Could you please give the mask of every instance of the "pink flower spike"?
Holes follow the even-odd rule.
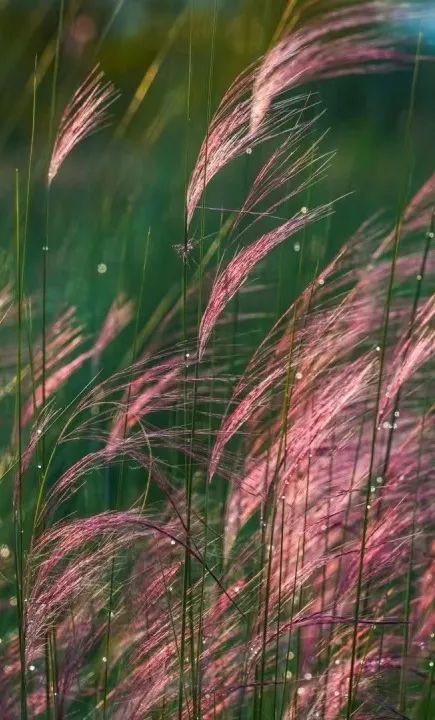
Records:
[[[118,94],[111,82],[104,81],[104,73],[96,66],[76,92],[64,111],[55,141],[50,162],[47,181],[49,187],[57,174],[64,161],[78,144],[87,137],[103,127],[108,121],[108,108],[118,98]]]
[[[212,290],[208,305],[202,317],[199,335],[199,359],[203,356],[206,344],[218,319],[228,303],[235,295],[246,280],[252,269],[272,250],[304,227],[308,223],[324,218],[331,212],[331,205],[325,205],[305,214],[299,214],[261,237],[235,256],[219,276]]]

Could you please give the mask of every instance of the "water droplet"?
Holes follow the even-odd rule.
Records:
[[[9,605],[12,607],[16,607],[17,605],[17,598],[14,596],[12,596],[9,600]]]
[[[321,276],[318,280],[318,284],[321,286],[323,286],[325,282],[325,281]]]
[[[29,671],[34,672],[36,669],[35,665],[31,664],[29,666]]]
[[[246,148],[246,153],[247,155],[251,155],[252,153],[252,149],[253,148],[250,147]]]
[[[297,691],[298,696],[299,695],[303,695],[305,693],[306,689],[303,687],[299,687]]]
[[[430,661],[429,663],[429,667],[432,668],[434,667],[434,661]]]
[[[306,215],[308,212],[308,208],[306,206],[302,206],[300,211],[302,215]]]
[[[301,372],[297,371],[295,376],[297,380],[301,380],[303,376]]]
[[[428,231],[427,236],[431,239],[433,239],[435,237],[435,233],[431,231]]]
[[[47,245],[44,245],[42,248],[43,252],[48,252],[49,249]]]
[[[1,558],[6,559],[10,557],[10,550],[8,546],[6,545],[2,545],[0,548],[0,554]]]
[[[340,663],[340,659],[336,659],[335,661],[335,665],[339,665]]]
[[[300,247],[301,247],[299,242],[295,242],[293,247],[295,252],[299,252],[300,251]]]
[[[308,673],[305,673],[304,678],[306,680],[311,680],[312,678],[312,674],[310,672],[306,672]]]
[[[378,476],[376,479],[376,481],[378,484],[382,484],[383,480],[382,476]]]
[[[107,657],[105,656],[102,657],[102,662],[105,663],[107,663]]]
[[[375,350],[377,351],[375,352],[379,352],[381,351],[381,347],[379,346],[380,345],[376,346]]]
[[[396,418],[400,416],[400,411],[396,411],[395,410],[394,415]]]
[[[42,464],[38,463],[37,467],[39,470],[42,469]]]
[[[99,274],[103,274],[107,272],[107,265],[104,263],[99,263],[97,266],[97,271]]]
[[[291,679],[293,675],[292,671],[288,670],[286,674],[287,679]]]
[[[418,282],[419,280],[419,283],[422,279],[422,275],[421,274],[417,274],[416,278]]]
[[[177,544],[176,543],[174,539],[172,539],[170,544],[173,545]]]
[[[371,506],[370,504],[367,504],[367,508],[368,510],[372,507]]]

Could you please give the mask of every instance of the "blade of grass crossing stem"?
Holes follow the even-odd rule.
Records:
[[[409,183],[410,149],[412,122],[415,104],[417,82],[422,41],[422,34],[420,33],[418,39],[415,63],[411,87],[411,93],[405,140],[406,163],[404,185],[399,203],[399,209],[394,236],[392,258],[385,305],[383,327],[376,394],[368,476],[364,502],[364,510],[359,557],[355,606],[354,614],[351,656],[346,714],[346,720],[350,720],[355,706],[354,690],[353,686],[354,682],[358,632],[362,589],[366,539],[369,521],[369,512],[371,485],[375,461],[375,455],[377,436],[377,422],[381,396],[390,314],[395,276],[396,265],[399,253],[400,239]]]

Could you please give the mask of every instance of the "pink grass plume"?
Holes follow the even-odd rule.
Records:
[[[108,119],[108,109],[117,98],[118,94],[113,85],[104,79],[104,73],[96,66],[73,96],[63,114],[54,144],[49,167],[47,181],[49,187],[65,160],[79,143],[105,125]]]

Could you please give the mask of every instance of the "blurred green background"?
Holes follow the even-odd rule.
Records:
[[[232,80],[251,62],[261,56],[269,46],[289,0],[137,0],[35,0],[2,0],[0,4],[0,202],[5,274],[8,270],[7,253],[13,242],[13,191],[16,166],[25,187],[31,128],[34,69],[36,61],[36,126],[26,270],[27,292],[37,293],[41,285],[41,248],[44,243],[46,207],[45,177],[49,152],[49,118],[59,16],[63,12],[55,117],[56,125],[69,98],[97,61],[122,94],[112,109],[111,126],[82,144],[67,160],[54,184],[51,202],[48,310],[51,319],[72,303],[91,332],[96,332],[115,294],[121,289],[133,298],[138,295],[146,234],[151,229],[150,253],[142,313],[144,321],[170,287],[179,286],[183,263],[172,247],[182,242],[185,182],[206,131],[208,111],[208,78],[212,61],[211,103],[213,111]],[[322,147],[338,151],[327,178],[313,190],[315,202],[349,194],[339,205],[328,231],[313,229],[308,242],[306,276],[341,244],[360,222],[382,207],[394,217],[405,175],[404,139],[412,70],[387,75],[329,80],[311,89],[319,92],[326,111],[319,123],[319,132],[330,129]],[[412,134],[414,166],[412,185],[415,189],[433,170],[435,118],[435,68],[431,61],[420,66]],[[255,166],[254,158],[212,184],[206,203],[215,207],[238,208]],[[288,299],[293,295],[296,261],[290,250],[272,255],[263,277],[270,282],[277,278],[280,264],[286,271]],[[430,54],[435,30],[435,4],[425,27],[409,27],[407,49],[415,54],[418,31],[423,32],[423,52]],[[185,122],[190,37],[192,41],[192,85],[190,123]],[[211,237],[219,225],[220,213],[211,209],[206,216],[206,234]],[[396,33],[399,28],[386,28],[386,32]],[[216,50],[212,59],[213,34]]]

